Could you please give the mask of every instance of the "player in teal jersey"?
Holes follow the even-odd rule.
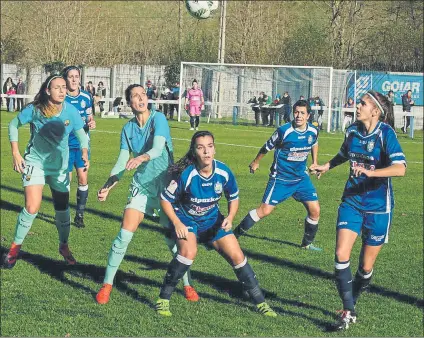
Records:
[[[69,66],[62,70],[62,74],[66,81],[67,89],[66,101],[76,107],[84,124],[84,128],[89,139],[89,130],[97,127],[92,114],[92,105],[93,99],[89,93],[80,89],[80,69],[75,66]],[[79,142],[73,132],[69,136],[69,161],[68,168],[70,180],[72,179],[72,171],[75,166],[78,179],[78,185],[76,197],[77,206],[76,207],[76,214],[74,220],[75,227],[81,228],[85,227],[84,220],[84,212],[88,197],[88,171],[84,166],[82,159]],[[90,158],[90,151],[89,153],[89,160]]]
[[[112,170],[109,178],[98,194],[99,201],[105,201],[111,188],[115,186],[125,170],[136,170],[130,186],[128,200],[124,213],[120,231],[113,242],[109,253],[107,266],[103,285],[95,298],[99,304],[106,304],[109,300],[114,278],[117,271],[135,231],[143,220],[145,214],[152,216],[155,209],[160,209],[160,194],[169,181],[167,170],[169,165],[173,163],[173,153],[172,142],[168,123],[165,116],[157,111],[148,109],[148,99],[144,87],[134,83],[128,87],[125,92],[126,99],[136,117],[126,123],[122,129],[120,151],[117,162]],[[190,286],[188,274],[184,281],[185,286],[184,291],[188,300],[197,301],[198,297],[196,291]],[[160,210],[160,223],[168,228],[169,223],[165,214]],[[167,239],[167,243],[172,252],[176,254],[175,240]],[[134,155],[130,160],[130,153]]]
[[[66,90],[66,83],[62,76],[53,75],[48,77],[41,87],[33,102],[24,108],[9,124],[9,138],[12,150],[14,170],[22,175],[25,199],[25,206],[18,216],[15,232],[14,240],[8,253],[4,258],[3,263],[6,268],[11,268],[15,265],[20,249],[25,237],[29,231],[41,205],[43,188],[46,183],[50,185],[55,211],[55,221],[59,236],[59,252],[68,264],[75,265],[76,261],[69,250],[68,241],[70,230],[69,187],[69,177],[67,169],[69,152],[68,143],[68,135],[73,131],[80,141],[83,159],[87,168],[89,167],[88,154],[88,140],[83,128],[83,124],[76,108],[65,102]],[[18,144],[18,128],[30,122],[31,136],[23,157],[20,154]]]

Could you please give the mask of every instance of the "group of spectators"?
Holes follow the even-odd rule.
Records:
[[[15,99],[12,95],[24,95],[26,92],[26,86],[22,79],[18,77],[18,81],[16,84],[11,77],[8,77],[4,83],[2,89],[2,93],[7,95],[10,97],[6,97],[6,106],[8,112],[20,111],[23,107],[23,98],[19,98]],[[3,105],[3,98],[1,98],[0,104]]]
[[[101,81],[98,82],[97,90],[93,85],[92,81],[88,81],[88,82],[85,87],[85,91],[87,91],[92,97],[92,112],[94,116],[95,114],[95,108],[96,104],[98,104],[100,113],[104,112],[104,105],[105,101],[101,100],[106,96],[106,88],[104,87],[104,83]]]

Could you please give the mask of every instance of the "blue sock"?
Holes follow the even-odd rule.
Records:
[[[17,222],[15,228],[14,243],[18,245],[22,244],[32,225],[35,218],[36,218],[37,214],[30,214],[24,207],[19,214],[17,220]]]
[[[234,235],[238,238],[244,234],[257,223],[260,219],[255,208],[249,212],[241,222],[234,230]]]
[[[130,231],[121,228],[117,236],[114,240],[108,256],[107,266],[104,281],[104,283],[112,284],[117,271],[123,259],[126,252],[128,246],[132,238],[134,233]]]
[[[352,274],[350,266],[350,261],[340,262],[336,259],[335,266],[335,273],[336,283],[340,298],[342,299],[343,305],[343,310],[348,310],[354,312],[354,302],[352,288]]]
[[[241,283],[243,285],[243,289],[247,292],[254,303],[256,305],[264,302],[265,300],[264,296],[259,286],[259,284],[255,274],[249,263],[247,261],[246,257],[243,262],[234,267],[234,271],[238,279]]]
[[[83,215],[87,201],[88,197],[88,184],[86,185],[80,185],[78,186],[76,199],[77,201],[76,212],[81,216]]]
[[[68,241],[69,236],[70,232],[70,209],[68,208],[68,209],[59,211],[55,209],[55,223],[58,231],[60,244],[66,244]]]

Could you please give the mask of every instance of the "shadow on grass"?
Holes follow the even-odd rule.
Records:
[[[334,280],[334,274],[321,269],[293,262],[288,260],[259,253],[249,250],[243,249],[247,256],[254,259],[259,260],[273,264],[277,266],[283,266],[290,269],[317,277],[329,280]],[[371,285],[371,286],[368,292],[374,293],[401,302],[421,308],[424,308],[424,300],[384,288],[377,285]],[[121,222],[122,218],[111,213],[103,212],[90,208],[86,208],[86,212],[102,217],[115,220]],[[143,223],[139,226],[148,230],[163,234],[167,231],[163,227],[146,223]],[[205,284],[216,285],[221,285],[219,281],[221,277],[206,274],[203,281]],[[5,209],[19,212],[21,207],[5,201],[1,201],[1,209]],[[23,194],[22,189],[18,189],[10,186],[1,185],[1,188],[13,192]],[[52,224],[52,217],[48,215],[45,215],[46,221]],[[297,246],[296,244],[290,242],[274,240],[285,244]],[[193,272],[193,277],[195,278],[200,277],[199,272]],[[247,235],[258,239],[259,240],[270,240],[265,238],[256,237],[252,235]],[[49,197],[43,197],[43,199],[51,202],[53,200]],[[154,222],[157,220],[147,217],[146,218]],[[230,280],[225,280],[225,284]],[[71,206],[76,207],[72,203]],[[126,259],[131,260],[127,256]]]
[[[301,245],[296,243],[291,242],[279,239],[271,238],[264,236],[257,236],[246,233],[242,235],[244,236],[242,237],[247,237],[266,241],[275,243],[282,244],[299,248],[301,248]]]

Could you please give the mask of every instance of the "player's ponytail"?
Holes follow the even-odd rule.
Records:
[[[210,136],[214,142],[214,137],[212,133],[208,131],[197,131],[192,137],[189,150],[183,157],[171,166],[169,167],[168,172],[173,180],[178,180],[182,172],[189,166],[196,163],[196,156],[195,149],[196,139],[200,137]]]

